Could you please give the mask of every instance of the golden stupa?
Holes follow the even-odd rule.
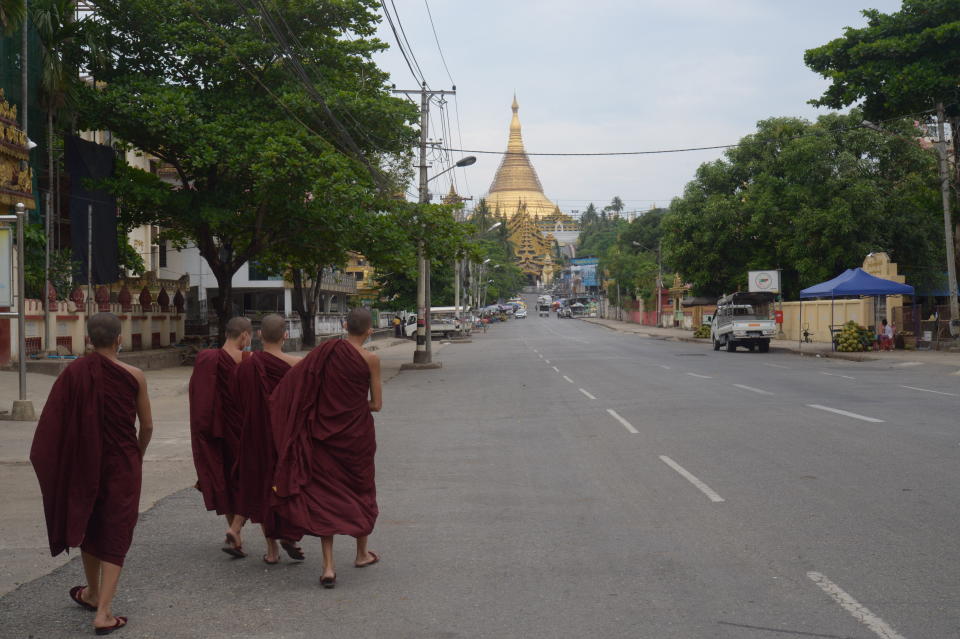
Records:
[[[541,183],[524,147],[518,114],[519,106],[515,95],[512,105],[513,113],[506,152],[496,173],[486,199],[487,204],[492,211],[500,213],[509,219],[522,209],[534,219],[553,214],[557,207],[544,195]]]

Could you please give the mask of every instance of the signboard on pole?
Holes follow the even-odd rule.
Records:
[[[763,270],[761,271],[749,271],[748,279],[749,283],[749,292],[759,292],[780,293],[780,270]]]
[[[8,226],[0,226],[0,307],[11,307],[13,304],[13,277],[12,258],[13,236],[13,229]]]

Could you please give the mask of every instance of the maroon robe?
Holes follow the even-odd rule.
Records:
[[[236,514],[236,492],[237,488],[236,463],[239,441],[239,415],[233,394],[233,378],[237,365],[231,355],[223,349],[209,349],[200,352],[197,356],[189,387],[191,441],[198,482],[207,510],[214,510],[219,514]]]
[[[234,379],[241,425],[240,442],[236,473],[238,477],[237,512],[256,523],[270,524],[270,505],[276,456],[270,419],[269,400],[271,394],[291,366],[280,358],[265,352],[256,352],[238,365]]]
[[[343,534],[357,537],[371,534],[378,514],[376,495],[374,459],[376,448],[374,421],[369,406],[370,371],[366,362],[354,346],[344,340],[330,340],[315,349],[285,376],[271,396],[271,415],[278,458],[274,481],[273,509],[277,519],[278,537],[297,540],[305,534],[320,536]]]
[[[139,383],[127,370],[100,354],[92,353],[73,362],[59,376],[51,390],[36,429],[30,455],[41,488],[51,554],[55,556],[72,547],[78,547],[101,560],[121,566],[131,544],[138,514],[142,474],[142,458],[135,426]]]

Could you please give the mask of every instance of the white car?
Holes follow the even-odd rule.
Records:
[[[523,319],[527,317],[527,310],[524,308],[518,308],[514,313],[514,318],[519,319]]]

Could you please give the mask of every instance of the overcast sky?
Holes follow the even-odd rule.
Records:
[[[805,103],[820,94],[827,84],[803,64],[803,52],[841,35],[844,27],[865,24],[859,10],[868,6],[888,13],[899,9],[899,0],[600,0],[428,0],[443,51],[457,90],[463,148],[502,151],[506,148],[512,96],[516,90],[527,152],[591,152],[651,150],[728,144],[753,131],[756,121],[774,116],[816,117],[820,111]],[[718,150],[675,154],[608,158],[532,158],[547,196],[566,210],[583,209],[590,200],[601,206],[618,194],[631,210],[666,204],[681,192],[699,164],[720,157]],[[431,29],[424,0],[393,0],[416,58],[431,88],[450,88]],[[486,193],[501,158],[479,154],[477,165],[456,171],[460,193],[478,198]],[[416,83],[398,50],[385,20],[379,34],[392,48],[377,59],[399,88],[416,88]],[[431,188],[445,192],[450,185],[443,176]]]

